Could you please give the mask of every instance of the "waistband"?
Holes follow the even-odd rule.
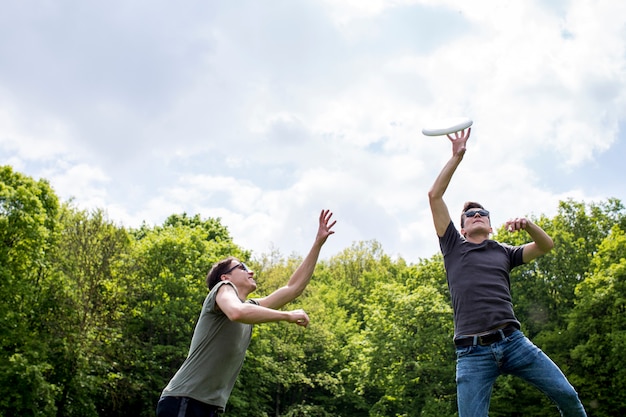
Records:
[[[479,345],[482,346],[487,346],[497,342],[501,341],[512,334],[519,329],[513,325],[509,325],[505,327],[479,336],[466,336],[457,338],[453,341],[456,347],[462,347]]]

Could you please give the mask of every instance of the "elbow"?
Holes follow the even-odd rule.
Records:
[[[246,315],[245,315],[243,310],[239,309],[235,309],[227,312],[224,312],[230,321],[237,322],[246,323]]]
[[[294,300],[302,295],[304,291],[304,288],[291,288],[291,290],[287,297],[287,302],[290,302]]]
[[[226,313],[226,315],[230,321],[237,322],[241,320],[241,314],[238,312],[228,312],[230,313]]]
[[[436,187],[434,186],[428,190],[428,197],[430,205],[432,206],[434,202],[439,202],[443,200],[443,192]]]
[[[286,302],[290,302],[302,295],[306,287],[306,284],[300,283],[296,285],[292,285],[288,284],[285,288],[285,297],[288,301]],[[308,284],[308,282],[311,278],[311,276],[310,275],[306,281]]]
[[[440,199],[443,197],[437,193],[432,189],[431,188],[428,192],[428,197],[430,205],[432,206],[433,202],[438,199]]]
[[[550,252],[554,247],[554,243],[552,239],[548,239],[548,240],[539,245],[538,246],[541,252],[541,255],[544,255]]]

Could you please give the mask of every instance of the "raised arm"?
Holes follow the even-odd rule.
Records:
[[[230,320],[248,324],[255,324],[268,322],[285,321],[306,327],[309,322],[309,317],[303,310],[281,311],[241,301],[238,296],[234,288],[229,285],[224,285],[218,289],[216,301],[219,307]]]
[[[261,306],[277,309],[292,301],[302,293],[308,284],[312,276],[322,247],[330,235],[335,232],[331,229],[336,224],[336,220],[331,222],[332,212],[329,210],[322,210],[319,217],[319,227],[312,247],[303,261],[291,277],[286,285],[278,289],[269,295],[258,300]]]
[[[523,246],[523,261],[526,263],[531,261],[538,257],[548,253],[554,246],[553,240],[542,228],[525,218],[515,218],[507,221],[505,225],[508,231],[515,232],[513,231],[525,230],[534,241]]]
[[[455,171],[462,160],[466,150],[466,143],[469,138],[471,132],[471,128],[454,134],[454,137],[447,135],[452,143],[452,156],[443,168],[428,193],[429,202],[437,235],[443,236],[451,220],[447,206],[443,200],[443,196]]]

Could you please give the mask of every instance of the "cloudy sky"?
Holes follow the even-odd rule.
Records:
[[[427,200],[427,191],[452,151],[446,137],[425,137],[420,131],[430,120],[461,115],[475,120],[467,153],[445,196],[454,218],[465,200],[478,200],[491,210],[495,228],[512,216],[555,214],[560,200],[601,201],[614,196],[626,203],[626,2],[611,0],[205,0],[162,1],[3,0],[0,18],[0,162],[37,179],[46,178],[64,202],[72,198],[80,209],[102,208],[120,226],[159,225],[170,214],[183,212],[221,218],[238,244],[258,255],[277,249],[283,254],[306,254],[312,242],[321,208],[330,208],[339,222],[322,255],[327,258],[360,241],[378,240],[387,254],[415,262],[439,252]]]

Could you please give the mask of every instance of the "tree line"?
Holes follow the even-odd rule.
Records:
[[[0,165],[0,417],[23,416],[90,417],[153,416],[160,392],[185,358],[198,313],[207,292],[204,278],[212,263],[233,254],[254,268],[262,296],[281,286],[301,261],[298,255],[283,256],[278,250],[258,256],[235,244],[219,218],[202,219],[199,215],[173,214],[161,225],[124,228],[110,221],[102,210],[85,211],[59,200],[47,180],[37,180]],[[226,416],[327,417],[333,416],[368,417],[456,416],[455,361],[452,314],[441,254],[411,264],[388,256],[377,241],[358,242],[318,264],[312,282],[292,308],[304,308],[312,319],[306,330],[279,322],[255,326],[247,358],[226,410]],[[532,218],[556,241],[553,252],[512,272],[511,283],[516,312],[525,333],[558,364],[576,388],[590,416],[606,417],[626,414],[626,249],[626,210],[618,199],[592,203],[561,201],[556,216]],[[558,410],[535,389],[518,379],[502,377],[495,384],[490,416],[558,416]],[[494,239],[513,244],[526,243],[524,234],[511,234],[502,228],[494,232]]]

